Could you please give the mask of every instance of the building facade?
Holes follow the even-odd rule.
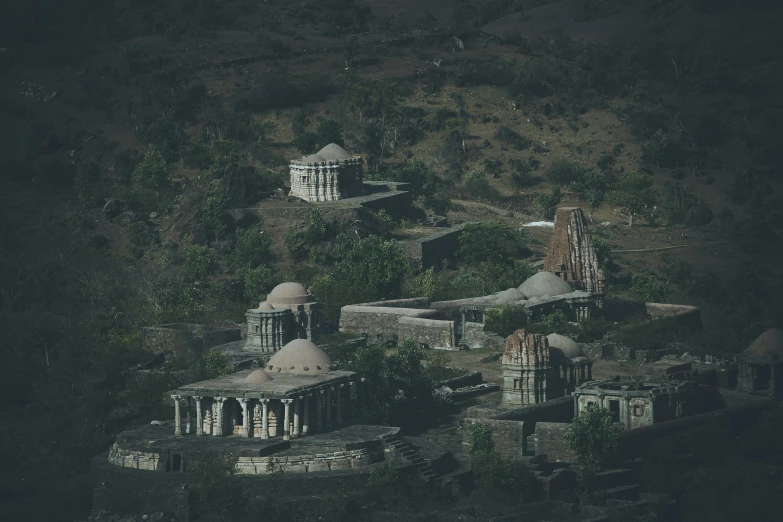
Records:
[[[323,148],[315,154],[291,161],[289,167],[291,189],[289,195],[311,202],[334,201],[361,194],[363,179],[363,162],[361,157],[350,154],[337,144],[331,143]]]
[[[264,354],[276,352],[289,342],[296,339],[316,340],[320,333],[321,323],[321,306],[301,284],[290,282],[277,285],[267,296],[267,300],[260,303],[258,308],[246,311],[247,329],[246,339],[243,351]]]

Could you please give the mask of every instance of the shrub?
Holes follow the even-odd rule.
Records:
[[[201,220],[209,226],[217,238],[221,238],[226,232],[228,228],[228,209],[230,201],[228,191],[219,186],[213,188],[206,198],[203,205],[201,215]]]
[[[295,135],[292,144],[300,153],[307,155],[315,153],[318,141],[318,138],[316,134],[312,132],[306,131]]]
[[[632,225],[634,216],[648,207],[652,207],[656,201],[656,196],[652,188],[652,183],[646,174],[639,172],[625,173],[619,176],[616,182],[613,190],[609,192],[608,196],[610,201],[615,204],[623,207],[629,215],[629,226]]]
[[[567,319],[563,311],[558,310],[550,314],[544,314],[541,319],[541,321],[546,327],[548,331],[553,331],[567,323]]]
[[[500,140],[504,144],[510,146],[517,150],[529,149],[533,141],[528,138],[523,138],[520,134],[505,126],[501,126],[496,132],[495,137]]]
[[[206,379],[214,378],[229,374],[233,369],[230,360],[230,356],[225,352],[217,348],[211,348],[202,356],[203,376]]]
[[[616,450],[619,443],[619,438],[624,429],[623,425],[613,421],[611,413],[606,409],[592,406],[583,411],[573,421],[566,431],[565,437],[571,449],[576,453],[579,464],[591,471],[596,472],[607,463]]]
[[[291,223],[284,234],[284,244],[291,257],[295,260],[303,258],[308,253],[308,245],[306,239],[306,231],[302,230],[300,226],[295,223]]]
[[[157,189],[163,187],[168,183],[169,173],[169,168],[166,159],[160,149],[151,144],[142,161],[136,166],[133,172],[133,179],[136,184],[144,188]]]
[[[189,278],[196,280],[202,280],[210,273],[213,264],[214,250],[206,246],[198,245],[187,245],[182,247],[183,254],[186,272]]]
[[[562,190],[558,187],[553,187],[549,193],[543,193],[538,196],[538,201],[543,217],[548,220],[553,220],[555,216],[557,207],[563,199]]]
[[[244,296],[246,300],[255,302],[262,300],[265,296],[265,290],[268,286],[268,281],[269,271],[265,265],[260,265],[252,268],[248,266],[242,271],[242,280],[244,288]]]
[[[671,225],[684,225],[695,226],[708,224],[712,221],[713,215],[708,203],[702,199],[698,198],[690,192],[678,184],[670,184],[665,187],[662,197],[662,201],[668,224]]]
[[[493,308],[486,311],[486,329],[502,337],[507,337],[517,330],[526,326],[528,322],[528,314],[526,308],[517,306],[513,307],[504,305],[497,308]]]
[[[490,261],[498,264],[512,266],[523,254],[526,250],[529,238],[524,234],[499,221],[490,221],[478,223],[469,223],[465,225],[460,236],[460,248],[458,252],[459,259],[469,265],[476,265],[485,261]]]
[[[582,178],[584,169],[579,164],[563,160],[555,160],[552,164],[545,172],[545,178],[552,183],[563,185],[578,181]]]
[[[371,495],[377,495],[380,490],[397,485],[401,481],[397,470],[393,469],[390,462],[386,461],[371,468],[369,476],[367,479],[366,485]]]
[[[231,261],[234,268],[239,268],[244,267],[255,268],[263,264],[264,260],[268,259],[271,253],[270,249],[271,243],[270,239],[264,235],[259,225],[256,224],[244,230],[238,228],[235,232],[235,247],[231,257]]]
[[[316,135],[316,140],[319,147],[323,147],[331,143],[334,143],[341,146],[345,145],[343,138],[343,127],[337,120],[331,119],[321,119],[318,124]]]

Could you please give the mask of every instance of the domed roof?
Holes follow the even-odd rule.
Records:
[[[327,161],[325,158],[317,154],[313,154],[308,156],[304,157],[299,161],[301,161],[305,163],[323,163]]]
[[[337,161],[351,158],[352,156],[345,149],[338,145],[334,143],[330,143],[317,152],[316,155],[321,157],[327,161]]]
[[[265,371],[261,369],[257,369],[249,374],[246,378],[246,382],[251,383],[262,383],[269,382],[273,380],[271,376]]]
[[[263,301],[259,303],[258,310],[265,311],[270,311],[274,310],[274,307],[267,301]]]
[[[272,306],[279,304],[283,305],[302,304],[314,301],[314,299],[310,293],[301,284],[293,282],[286,282],[278,285],[267,295],[267,300]]]
[[[266,366],[268,371],[303,375],[329,372],[333,363],[327,354],[310,341],[305,339],[297,339],[288,343],[269,360]]]
[[[745,351],[757,357],[770,357],[776,355],[783,357],[783,331],[777,328],[770,328],[760,335]]]
[[[535,274],[523,282],[518,289],[529,298],[548,296],[556,296],[566,294],[573,292],[572,287],[552,272],[541,271]]]
[[[521,300],[525,299],[526,297],[519,289],[515,288],[509,288],[509,289],[499,292],[496,295],[499,301],[502,301],[508,303],[512,303]]]
[[[547,336],[550,348],[557,348],[562,352],[564,356],[573,359],[579,357],[583,357],[584,355],[581,349],[576,342],[571,339],[556,333],[553,333]]]

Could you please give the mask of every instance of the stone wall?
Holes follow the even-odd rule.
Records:
[[[420,239],[399,242],[400,246],[407,257],[415,262],[419,268],[425,270],[439,264],[444,260],[453,257],[461,245],[459,239],[465,224],[461,224],[454,227],[439,231]]]
[[[383,210],[394,219],[400,219],[409,215],[411,211],[413,203],[413,197],[411,192],[391,190],[392,191],[369,195],[357,198],[352,198],[351,201],[370,211],[375,212]]]
[[[695,306],[658,303],[645,303],[647,314],[653,319],[664,323],[674,329],[683,329],[691,331],[700,331],[702,327],[701,312],[699,308]]]
[[[523,450],[525,434],[524,423],[519,421],[512,421],[483,418],[466,418],[463,424],[464,431],[466,438],[465,442],[469,442],[470,430],[470,426],[474,424],[480,424],[488,426],[491,431],[491,436],[496,450],[502,456],[507,459],[520,459],[523,455]]]
[[[115,466],[142,470],[163,472],[166,471],[167,454],[152,452],[143,452],[119,448],[115,442],[109,450],[108,461]]]
[[[354,450],[339,451],[331,453],[274,457],[239,457],[237,464],[238,473],[245,475],[261,475],[269,473],[268,469],[270,465],[286,473],[302,473],[323,472],[337,470],[346,470],[367,465],[384,460],[383,447],[372,449],[365,448]]]
[[[439,387],[446,386],[453,389],[469,386],[478,385],[483,383],[483,379],[482,372],[478,371],[468,371],[467,373],[453,378],[440,381],[434,384],[435,387]]]
[[[536,426],[533,438],[535,441],[535,454],[538,455],[546,454],[548,461],[557,462],[576,462],[576,457],[575,453],[571,451],[565,439],[565,433],[571,423],[539,422]]]
[[[493,332],[487,331],[484,323],[465,322],[465,333],[459,341],[472,349],[486,348],[494,351],[501,352],[505,351],[505,339]]]
[[[428,301],[426,297],[417,297],[415,298],[408,298],[392,300],[385,300],[365,303],[361,303],[361,305],[366,306],[400,308],[428,309]]]
[[[534,422],[569,422],[573,419],[574,413],[574,397],[569,395],[544,402],[506,410],[496,414],[493,418],[501,420],[516,420]]]
[[[193,359],[204,350],[227,343],[241,340],[241,330],[239,326],[235,328],[211,328],[205,325],[185,323],[174,323],[148,327],[143,328],[143,345],[144,349],[157,354],[173,353],[189,359]]]
[[[454,349],[456,346],[456,327],[455,322],[417,317],[404,316],[399,318],[397,334],[400,340],[413,339],[418,342],[425,343],[431,348],[436,349]]]

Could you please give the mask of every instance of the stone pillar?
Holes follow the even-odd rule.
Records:
[[[190,396],[185,399],[187,400],[186,419],[185,433],[190,435],[191,431],[191,405]]]
[[[311,341],[312,341],[312,311],[308,309],[305,311],[306,321],[307,321],[306,328],[306,338]]]
[[[268,409],[269,399],[261,399],[260,401],[262,405],[262,424],[261,439],[269,439],[268,422]]]
[[[316,431],[321,432],[323,429],[322,411],[321,404],[321,397],[326,392],[322,389],[317,390],[314,396],[315,401],[316,419],[315,425]]]
[[[346,389],[345,400],[345,414],[348,419],[352,419],[354,415],[353,414],[352,391],[355,387],[355,381],[350,381]]]
[[[202,397],[193,397],[196,407],[196,436],[203,436],[203,420],[201,408],[201,401]]]
[[[299,412],[300,408],[300,400],[294,398],[293,407],[293,420],[292,437],[300,437],[300,416]]]
[[[335,420],[337,425],[342,425],[342,392],[343,384],[338,384],[336,387],[336,396],[335,400],[336,404],[335,411]]]
[[[358,408],[357,415],[359,417],[364,418],[365,414],[365,398],[363,392],[363,383],[365,382],[365,378],[361,378],[359,382],[357,382],[357,410]]]
[[[175,413],[175,436],[182,436],[181,423],[180,402],[181,396],[177,395],[171,395],[171,397],[174,401]]]
[[[249,438],[249,416],[248,401],[244,398],[240,398],[238,401],[242,409],[243,421],[242,430],[241,434],[242,438]]]
[[[284,421],[283,428],[284,426],[283,435],[283,440],[290,440],[290,406],[293,401],[292,399],[280,399],[284,406]]]
[[[326,429],[331,429],[333,425],[332,422],[332,417],[331,408],[332,404],[331,401],[331,397],[332,387],[327,387],[325,391],[325,407],[324,405],[325,413],[325,425]]]
[[[216,413],[215,418],[213,422],[213,436],[222,436],[224,428],[224,420],[223,411],[224,403],[226,399],[225,397],[215,397],[216,409]]]
[[[303,404],[303,414],[301,430],[301,435],[303,436],[308,434],[309,430],[309,404],[311,400],[311,395],[305,395],[300,397],[300,400]]]

